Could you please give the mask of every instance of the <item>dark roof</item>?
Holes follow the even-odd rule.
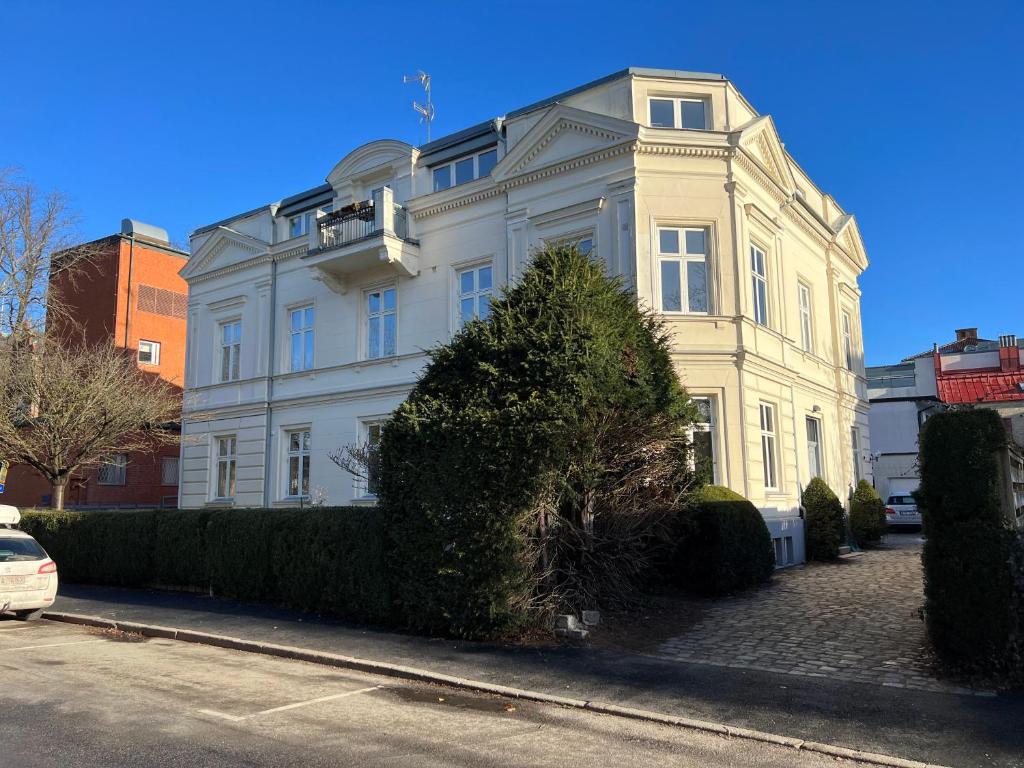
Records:
[[[970,337],[942,345],[938,348],[940,353],[976,352],[995,351],[999,349],[999,342],[995,340]],[[928,350],[923,352],[904,358],[904,362],[910,362],[917,359],[931,356],[935,350]]]

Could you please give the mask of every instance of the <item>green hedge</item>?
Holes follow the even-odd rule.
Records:
[[[886,528],[885,505],[875,489],[867,480],[861,479],[856,487],[851,504],[850,521],[851,534],[855,543],[861,547],[869,547],[879,543]]]
[[[841,503],[837,496],[821,478],[814,477],[804,491],[802,500],[805,512],[805,534],[806,554],[807,560],[832,560],[839,556],[839,548],[844,539],[844,511]]]
[[[386,622],[391,618],[390,588],[384,556],[384,522],[379,510],[357,507],[289,509],[166,510],[23,512],[21,528],[35,537],[57,563],[62,580],[72,583],[89,583],[131,587],[156,586],[199,590],[223,597],[264,602],[367,621]]]
[[[753,504],[740,494],[719,486],[705,486],[692,496],[681,515],[675,572],[682,586],[704,595],[719,595],[733,592],[766,582],[770,579],[775,567],[775,558],[770,534],[762,516]]]

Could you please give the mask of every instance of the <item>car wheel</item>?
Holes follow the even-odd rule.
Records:
[[[43,608],[36,609],[15,611],[14,614],[18,620],[27,621],[31,621],[39,619],[43,613]]]

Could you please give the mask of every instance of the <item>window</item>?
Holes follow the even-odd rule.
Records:
[[[757,247],[752,245],[750,249],[751,261],[753,308],[753,315],[756,322],[767,327],[768,323],[767,277],[764,251]]]
[[[151,341],[140,340],[138,347],[138,361],[143,364],[150,365],[158,365],[160,361],[160,343]]]
[[[217,437],[216,474],[216,499],[234,499],[235,491],[237,438],[233,436]]]
[[[289,237],[293,238],[301,236],[306,233],[305,225],[305,216],[301,215],[297,215],[289,218]]]
[[[288,230],[289,238],[293,238],[303,236],[309,233],[314,226],[318,218],[323,214],[333,211],[333,204],[327,204],[314,210],[307,211],[303,213],[293,216],[288,219]]]
[[[859,434],[857,428],[853,427],[851,430],[851,441],[852,459],[853,477],[855,486],[860,481],[861,477],[860,455],[859,442]]]
[[[810,289],[802,283],[798,283],[798,296],[800,319],[801,343],[801,348],[806,352],[813,353],[813,338],[811,304]]]
[[[775,553],[776,568],[794,564],[794,550],[793,537],[792,536],[772,538]]]
[[[588,236],[580,239],[576,244],[579,252],[584,255],[589,255],[593,252],[594,244],[593,236]]]
[[[366,291],[367,333],[367,359],[373,359],[394,356],[396,352],[397,292],[395,287]]]
[[[161,484],[167,486],[177,486],[179,479],[179,457],[163,457],[161,461]]]
[[[458,310],[460,324],[465,324],[475,319],[486,320],[490,312],[490,304],[492,293],[492,264],[487,264],[462,270],[457,273],[458,287]]]
[[[841,326],[843,349],[846,370],[854,371],[852,332],[851,316],[847,311],[843,310],[841,313]]]
[[[773,405],[763,402],[759,404],[760,412],[760,420],[762,455],[764,482],[765,489],[772,490],[778,490],[776,455],[776,440],[775,409]]]
[[[687,97],[683,98],[653,98],[649,100],[650,118],[650,125],[654,127],[704,130],[709,128],[707,118],[708,109],[707,100],[700,98]]]
[[[357,483],[357,494],[364,497],[376,497],[378,491],[379,471],[379,465],[377,459],[377,451],[381,437],[383,422],[362,422],[363,441],[367,450],[366,480]]]
[[[821,431],[821,424],[819,419],[812,417],[806,417],[806,432],[808,456],[808,465],[810,473],[810,478],[818,477],[822,477],[822,454]]]
[[[489,175],[497,163],[497,149],[491,149],[481,153],[458,159],[451,163],[434,167],[432,172],[433,184],[433,191],[439,191]]]
[[[708,483],[717,483],[717,467],[715,451],[715,411],[713,399],[708,397],[696,397],[692,399],[698,411],[697,419],[691,427],[689,436],[691,448],[691,467],[695,473]]]
[[[658,227],[658,253],[660,284],[661,310],[667,312],[680,312],[692,314],[707,314],[709,310],[709,297],[707,268],[709,231],[704,228],[680,228]]]
[[[241,321],[221,323],[221,382],[237,381],[240,377],[240,361]]]
[[[305,429],[287,432],[287,497],[296,498],[309,496],[310,450],[310,430]]]
[[[126,479],[126,475],[127,455],[123,453],[106,456],[97,471],[97,483],[100,485],[125,485]]]
[[[294,372],[313,369],[314,364],[314,328],[315,312],[313,306],[307,306],[289,310],[289,330],[290,370]]]

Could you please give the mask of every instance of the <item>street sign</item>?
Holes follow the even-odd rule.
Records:
[[[5,484],[1,483],[0,484],[0,494],[4,493],[5,489]]]

